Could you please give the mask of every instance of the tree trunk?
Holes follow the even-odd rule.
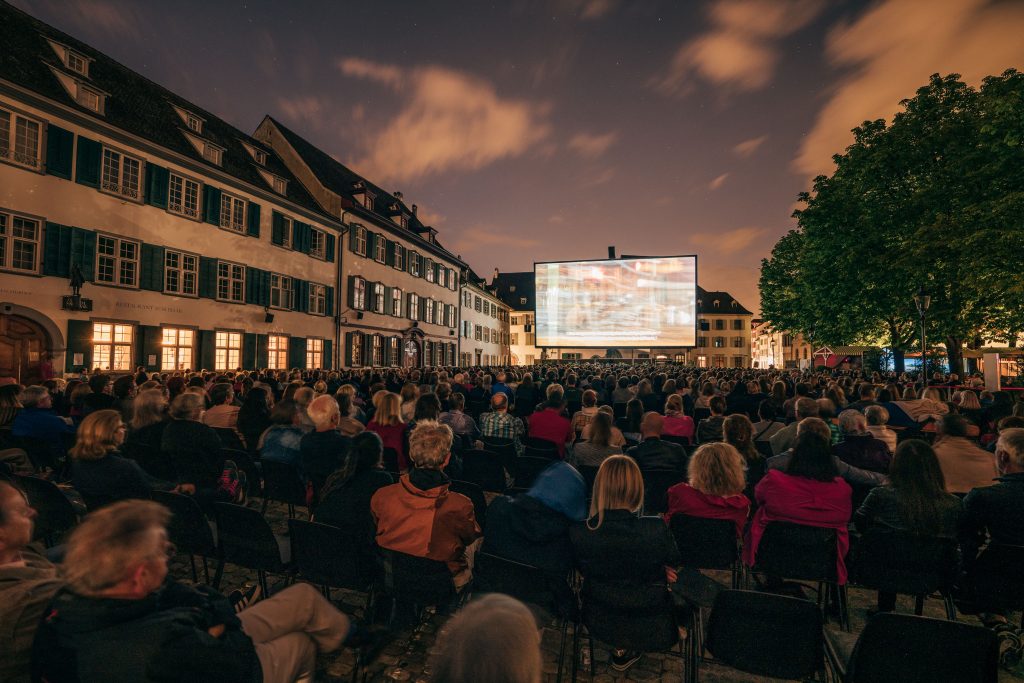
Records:
[[[962,338],[950,336],[946,338],[946,347],[949,366],[949,371],[954,373],[961,374],[963,370]]]
[[[905,351],[901,348],[892,348],[894,368],[896,373],[901,373],[905,372]]]

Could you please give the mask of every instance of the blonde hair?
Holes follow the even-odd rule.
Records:
[[[199,414],[205,407],[205,400],[203,394],[195,392],[186,391],[178,395],[173,401],[170,407],[170,416],[176,419],[185,419],[198,420]]]
[[[743,493],[745,485],[744,459],[737,449],[731,445],[723,442],[704,444],[698,448],[691,458],[688,467],[688,479],[691,486],[702,493],[726,497]]]
[[[593,485],[593,495],[590,508],[590,518],[587,522],[587,527],[592,530],[598,529],[603,522],[605,510],[626,509],[635,513],[641,509],[644,499],[644,485],[642,475],[636,462],[630,457],[623,455],[612,455],[605,459],[600,466]],[[598,521],[592,525],[591,520],[596,516]]]
[[[937,388],[931,387],[926,387],[921,390],[920,399],[928,399],[936,401],[942,401],[942,397],[941,393]]]
[[[448,425],[441,424],[434,420],[422,420],[417,422],[409,437],[409,457],[415,466],[424,469],[440,469],[443,465],[451,450],[453,439],[453,433]]]
[[[340,418],[340,411],[338,403],[332,396],[325,395],[316,398],[310,403],[306,409],[306,413],[318,429],[330,425],[336,415]]]
[[[121,414],[115,410],[98,410],[86,416],[78,428],[76,436],[76,441],[69,453],[74,460],[99,460],[118,448],[115,439],[118,428],[122,423]]]
[[[960,395],[959,407],[968,410],[981,410],[981,405],[977,395],[972,391],[965,391]]]
[[[71,534],[62,568],[64,576],[72,590],[81,596],[92,597],[124,580],[138,564],[154,557],[165,551],[163,544],[166,540],[165,529],[171,515],[168,509],[152,501],[130,500],[111,504],[89,514]]]
[[[683,410],[682,396],[673,393],[667,397],[664,409],[666,415],[669,411],[682,412]]]
[[[299,406],[306,409],[316,397],[314,390],[312,388],[303,386],[295,391],[292,397]]]
[[[139,392],[133,402],[133,416],[130,424],[133,429],[139,429],[162,421],[166,415],[167,399],[159,389],[149,389]]]
[[[374,398],[376,409],[373,420],[381,425],[396,425],[403,424],[401,413],[401,397],[397,394],[391,392],[383,391],[377,393]]]

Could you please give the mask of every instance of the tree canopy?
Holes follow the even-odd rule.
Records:
[[[975,90],[955,75],[935,76],[910,99],[903,101],[890,126],[883,120],[867,121],[854,130],[854,143],[834,159],[837,167],[832,175],[815,177],[812,190],[799,195],[804,207],[794,212],[798,227],[780,239],[762,265],[760,281],[762,315],[777,329],[805,334],[816,344],[880,343],[891,348],[901,370],[904,351],[915,348],[919,321],[912,295],[923,285],[933,299],[928,314],[928,336],[946,344],[951,368],[959,368],[963,345],[981,338],[1013,341],[1024,328],[1024,85],[1024,74],[1012,70],[988,78]]]

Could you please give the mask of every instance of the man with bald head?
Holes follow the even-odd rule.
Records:
[[[688,458],[685,450],[681,445],[661,440],[664,416],[652,411],[644,415],[641,424],[642,443],[625,452],[638,463],[641,470],[671,470],[683,473],[687,472]]]

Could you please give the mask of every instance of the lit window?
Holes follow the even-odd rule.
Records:
[[[356,253],[362,256],[366,256],[367,248],[367,232],[366,228],[360,225],[352,226],[352,250]]]
[[[403,261],[404,252],[403,247],[397,242],[393,244],[394,254],[393,253],[394,261],[394,267],[399,270],[404,270],[404,259]]]
[[[198,182],[176,174],[170,174],[168,201],[168,210],[195,219],[199,217],[199,200],[200,186]]]
[[[398,366],[400,361],[400,352],[399,337],[390,337],[389,340],[388,364],[393,367]]]
[[[276,370],[288,369],[288,337],[281,335],[268,335],[268,368]]]
[[[323,340],[318,338],[308,338],[306,346],[306,369],[319,369],[323,367]]]
[[[244,300],[245,266],[224,261],[218,261],[217,294],[218,300],[242,303]]]
[[[276,308],[289,309],[293,308],[294,295],[293,282],[291,277],[272,272],[271,277],[270,306]]]
[[[227,229],[237,232],[244,232],[245,228],[245,200],[223,193],[221,199],[220,226]]]
[[[407,310],[408,318],[412,320],[418,320],[419,316],[419,299],[418,295],[410,292],[408,301]]]
[[[377,234],[375,241],[375,249],[374,260],[380,263],[385,263],[386,259],[387,243],[387,239],[381,234]]]
[[[374,334],[372,337],[372,364],[376,367],[384,366],[384,357],[383,336]]]
[[[366,310],[366,282],[363,278],[355,277],[352,281],[352,292],[351,296],[352,308],[358,310]]]
[[[78,82],[77,87],[76,102],[82,106],[98,113],[102,111],[102,96],[99,92],[88,87]]]
[[[141,160],[105,148],[103,152],[102,175],[102,189],[106,191],[133,199],[140,198]]]
[[[385,313],[385,287],[383,283],[378,282],[373,284],[373,311],[379,313]]]
[[[486,342],[490,342],[491,338],[490,329],[486,327],[484,327],[482,331],[483,333],[483,341]]]
[[[424,305],[425,309],[424,314],[425,322],[430,323],[435,323],[435,301],[429,298],[424,301]]]
[[[139,256],[139,246],[137,242],[115,237],[100,235],[97,239],[97,257],[96,280],[103,283],[121,286],[134,287],[138,286]]]
[[[326,315],[326,286],[321,284],[309,283],[309,290],[308,312],[312,314],[321,315]]]
[[[192,254],[168,250],[165,254],[165,282],[164,291],[168,293],[190,296],[197,296],[198,269],[199,258]]]
[[[315,229],[311,229],[310,255],[316,258],[322,259],[326,259],[326,234],[322,231]]]
[[[40,225],[38,221],[7,213],[0,213],[0,268],[34,273],[38,272],[39,247],[41,234]]]
[[[121,371],[132,371],[132,360],[133,326],[128,324],[108,323],[93,323],[93,366],[106,370]]]
[[[219,166],[221,163],[223,150],[219,147],[215,146],[210,143],[203,143],[203,158],[207,161]]]
[[[397,288],[392,289],[391,307],[389,314],[400,318],[402,314],[401,310],[402,308],[402,297],[403,293],[401,289]]]
[[[424,264],[425,278],[428,282],[433,283],[435,280],[435,273],[434,262],[430,259],[426,259]]]
[[[363,333],[351,333],[351,354],[348,360],[350,366],[361,366],[363,362]]]
[[[163,328],[162,335],[161,369],[165,371],[182,370],[192,368],[192,363],[194,340],[194,330],[190,329],[170,328]]]
[[[374,202],[374,195],[369,192],[364,192],[362,199],[363,207],[370,210],[373,210]]]
[[[33,168],[38,168],[41,162],[40,155],[40,145],[41,125],[37,122],[5,110],[0,109],[0,159]]]
[[[420,258],[417,252],[414,251],[410,252],[408,257],[409,273],[414,276],[419,277],[420,275]]]
[[[215,370],[225,370],[238,368],[241,364],[241,346],[242,334],[239,332],[227,332],[217,331],[215,334]]]

